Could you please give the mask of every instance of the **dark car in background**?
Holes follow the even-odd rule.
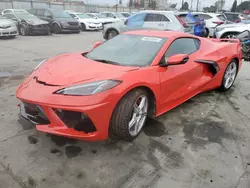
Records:
[[[81,27],[80,23],[66,12],[62,11],[63,10],[48,9],[44,8],[46,9],[33,9],[29,10],[30,13],[35,15],[44,20],[48,21],[53,32],[56,33],[69,32],[76,33],[80,33],[81,29]]]
[[[12,20],[15,22],[19,32],[22,35],[39,34],[46,35],[50,34],[50,30],[49,23],[46,21],[42,20],[35,16],[27,12],[11,12],[3,15],[4,17]]]

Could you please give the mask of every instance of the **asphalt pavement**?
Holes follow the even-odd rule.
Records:
[[[36,131],[33,126],[21,123],[18,117],[17,101],[14,95],[18,85],[32,70],[43,59],[63,53],[85,51],[91,49],[94,42],[102,40],[101,32],[84,32],[80,34],[65,34],[46,36],[19,36],[15,39],[0,40],[0,188],[111,188],[139,188],[143,187],[164,188],[250,188],[250,182],[250,62],[244,62],[234,86],[229,92],[223,93],[212,91],[201,94],[154,120],[149,120],[141,135],[134,142],[112,141],[108,140],[96,142],[79,141],[50,135]]]

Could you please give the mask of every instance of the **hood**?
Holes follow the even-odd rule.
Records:
[[[33,19],[25,19],[26,22],[31,25],[37,25],[48,24],[48,22],[40,19],[39,18],[35,18]]]
[[[112,18],[98,18],[99,21],[104,22],[113,22],[116,21]]]
[[[74,18],[55,18],[55,20],[61,22],[59,21],[73,22],[77,22],[79,21]]]
[[[91,18],[83,18],[85,19],[80,19],[80,21],[86,22],[99,23],[100,23],[100,20]]]
[[[12,20],[6,19],[0,19],[0,26],[8,26],[14,23]]]
[[[227,28],[240,27],[250,27],[250,25],[249,24],[235,23],[237,24],[233,23],[235,24],[224,24],[216,27],[219,28]]]
[[[120,76],[125,72],[135,70],[139,68],[137,67],[118,66],[97,62],[83,57],[81,53],[75,54],[66,54],[55,57],[50,59],[39,67],[39,69],[35,72],[34,76],[37,77],[37,80],[48,84],[60,86],[70,85],[75,83],[95,80],[114,79]]]

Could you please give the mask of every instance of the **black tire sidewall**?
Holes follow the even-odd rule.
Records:
[[[82,31],[86,31],[86,25],[83,23],[81,23]]]
[[[149,97],[147,92],[143,90],[139,89],[137,89],[130,92],[123,97],[116,106],[115,110],[113,112],[110,123],[109,131],[109,135],[111,138],[120,139],[128,141],[131,141],[138,137],[142,131],[145,124],[146,124],[148,116],[148,109],[147,111],[146,119],[145,120],[140,131],[136,134],[138,135],[133,136],[129,133],[129,129],[128,129],[130,118],[133,112],[133,107],[136,101],[139,97],[143,95],[147,97],[148,101],[148,107],[149,109]],[[122,115],[117,115],[119,114],[117,113],[122,113]],[[117,117],[115,116],[118,116],[118,120]],[[124,108],[123,109],[123,110],[120,109]]]
[[[109,40],[113,38],[119,34],[114,30],[113,29],[109,31],[108,30],[107,37],[108,41]],[[112,37],[110,39],[109,37],[110,33],[113,33]]]
[[[58,34],[61,32],[61,29],[59,25],[55,23],[55,25],[54,23],[52,27],[53,33]]]
[[[23,25],[21,25],[20,28],[20,35],[25,36],[28,34],[27,31],[27,27]],[[23,29],[24,33],[21,32]]]

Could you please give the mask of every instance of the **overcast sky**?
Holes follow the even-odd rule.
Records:
[[[115,3],[120,1],[118,0],[83,0],[86,2],[88,1],[95,4],[117,4]],[[215,0],[200,0],[201,2],[201,7],[204,7],[212,5],[217,1]],[[226,0],[226,3],[224,8],[228,9],[229,7],[230,9],[232,5],[234,0]],[[195,9],[197,0],[185,0],[183,1],[187,1],[191,6],[191,1],[193,1],[193,9]],[[179,6],[178,7],[182,4],[181,3],[182,0],[170,0],[167,2],[172,3],[178,3]],[[129,0],[122,0],[123,2],[123,4],[127,4]],[[238,0],[238,5],[241,1],[243,0]]]

